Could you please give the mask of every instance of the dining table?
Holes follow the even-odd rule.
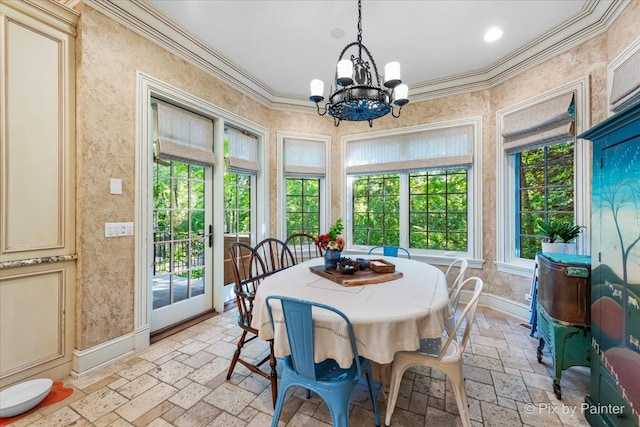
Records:
[[[290,351],[280,308],[272,304],[275,328],[275,335],[266,305],[267,297],[277,295],[291,297],[332,306],[343,312],[351,322],[359,355],[385,367],[377,377],[388,387],[387,380],[395,353],[399,351],[413,351],[419,348],[421,339],[441,337],[445,326],[445,321],[452,313],[445,276],[441,270],[427,263],[409,259],[369,255],[361,258],[380,259],[395,265],[394,279],[378,283],[346,286],[315,272],[324,268],[323,258],[316,258],[305,261],[266,277],[259,286],[255,296],[251,326],[259,330],[258,337],[264,340],[274,339],[274,355],[279,358],[289,355]],[[337,316],[325,315],[316,317],[314,313],[315,362],[320,362],[329,358],[334,359],[343,368],[349,367],[353,360],[344,324]]]

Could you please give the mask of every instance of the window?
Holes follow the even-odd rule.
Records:
[[[539,220],[563,219],[574,224],[574,141],[542,147],[514,154],[516,185],[516,256],[525,259],[534,259],[536,253],[540,251],[540,236],[536,234],[535,224]]]
[[[446,258],[463,256],[472,259],[481,253],[481,230],[480,215],[481,209],[480,156],[478,151],[480,118],[474,119],[345,137],[345,159],[349,200],[347,211],[347,244],[351,249],[364,250],[376,245],[390,245],[408,247],[413,254],[442,261]]]
[[[354,177],[352,183],[353,194],[352,199],[353,244],[368,246],[387,245],[400,246],[400,226],[399,221],[400,199],[400,179],[398,174],[390,174],[388,175],[366,175]]]
[[[306,233],[317,237],[320,233],[320,178],[291,177],[286,176],[286,235],[291,235],[297,233]]]
[[[327,209],[329,205],[325,189],[329,185],[326,172],[328,168],[327,163],[330,140],[329,137],[278,132],[279,168],[282,172],[279,176],[280,201],[279,205],[282,212],[280,226],[282,239],[296,233],[306,233],[317,237],[324,227]]]
[[[468,170],[464,168],[416,172],[409,175],[409,207],[410,247],[435,250],[466,252],[468,245]]]
[[[541,250],[541,236],[536,233],[535,224],[538,220],[565,219],[579,225],[589,224],[590,158],[588,143],[580,139],[576,140],[575,135],[581,133],[588,122],[588,109],[586,103],[588,88],[585,78],[498,112],[496,121],[498,138],[497,151],[496,203],[497,209],[497,270],[529,277],[533,269],[535,254]],[[579,253],[588,253],[588,232],[583,232],[577,243]]]

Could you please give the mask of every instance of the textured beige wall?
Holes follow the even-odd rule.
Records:
[[[367,123],[344,123],[335,129],[331,118],[308,114],[270,110],[88,7],[84,7],[80,21],[77,49],[77,219],[78,246],[77,329],[76,348],[83,350],[133,331],[134,321],[134,241],[132,237],[104,239],[104,222],[132,221],[134,217],[135,93],[135,73],[139,70],[269,129],[270,229],[276,232],[276,133],[280,130],[332,136],[332,176],[339,177],[340,153],[339,138],[343,135],[369,131]],[[498,273],[493,262],[496,253],[495,192],[495,111],[587,75],[591,77],[592,124],[606,118],[606,65],[640,34],[640,2],[631,2],[623,14],[606,33],[591,40],[491,89],[418,103],[411,103],[403,108],[401,119],[397,120],[388,116],[375,122],[373,130],[481,116],[483,121],[483,257],[486,261],[483,270],[470,270],[487,281],[486,292],[520,302],[529,288],[529,279]],[[335,179],[332,186],[332,219],[339,217],[342,189],[339,180]],[[123,183],[123,195],[109,195],[109,178],[121,178]]]

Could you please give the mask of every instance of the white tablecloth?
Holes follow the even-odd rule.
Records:
[[[396,351],[419,349],[419,339],[440,337],[444,328],[444,321],[451,313],[445,277],[442,271],[431,265],[413,260],[375,256],[367,258],[384,258],[396,265],[396,271],[404,273],[402,278],[378,284],[345,287],[309,271],[309,267],[324,264],[321,258],[309,260],[268,277],[259,286],[254,304],[252,326],[259,330],[259,338],[267,340],[274,337],[265,301],[269,295],[280,295],[313,301],[332,306],[346,314],[353,326],[359,355],[381,364],[391,363]],[[325,315],[314,330],[316,346],[315,360],[319,362],[332,357],[343,367],[351,366],[352,358],[345,332],[338,318]],[[291,354],[278,306],[274,312],[276,323],[276,336],[273,349],[277,358]]]

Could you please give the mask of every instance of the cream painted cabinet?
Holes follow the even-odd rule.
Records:
[[[75,219],[75,72],[75,35],[78,13],[53,1],[43,0],[0,0],[1,61],[0,106],[0,388],[33,376],[57,379],[70,372],[75,332],[75,272],[76,268]]]

